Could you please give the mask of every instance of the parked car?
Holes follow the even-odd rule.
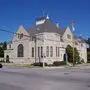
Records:
[[[0,62],[0,68],[4,67],[3,66]]]

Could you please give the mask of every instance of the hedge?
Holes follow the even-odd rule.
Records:
[[[66,65],[66,62],[64,61],[54,61],[53,64],[53,66],[57,66]]]
[[[42,68],[43,64],[43,63],[39,62],[41,63],[37,62],[32,64],[34,66],[41,66]],[[44,65],[47,66],[47,63],[44,63]]]

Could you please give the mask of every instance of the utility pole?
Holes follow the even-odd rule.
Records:
[[[75,30],[74,25],[74,21],[72,21],[72,25],[73,37],[73,43],[72,41],[73,45],[73,66],[75,66],[75,57],[74,59],[75,55],[75,49],[74,51],[75,47],[75,46],[74,33]]]
[[[74,50],[75,52],[74,47],[74,39],[73,41],[73,66],[75,66],[75,61],[74,57],[75,55]]]

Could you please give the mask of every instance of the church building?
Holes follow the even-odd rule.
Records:
[[[11,62],[19,64],[31,64],[37,62],[44,62],[48,64],[52,64],[55,61],[64,61],[64,57],[66,53],[66,49],[67,45],[68,45],[76,47],[79,53],[80,59],[81,61],[83,58],[84,62],[87,62],[87,46],[84,40],[75,36],[74,35],[72,31],[69,27],[63,30],[59,27],[59,24],[55,24],[48,16],[44,17],[41,17],[36,19],[35,24],[33,27],[28,30],[26,29],[22,26],[19,27],[16,33],[13,37],[11,43],[10,42],[7,46],[7,50],[4,51],[4,56],[5,60],[9,60]],[[76,43],[73,43],[74,42]]]

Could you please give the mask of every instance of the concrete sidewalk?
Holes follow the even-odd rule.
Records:
[[[73,66],[66,65],[62,66],[52,66],[48,67],[48,66],[41,67],[33,66],[29,66],[29,64],[27,65],[23,65],[19,64],[21,65],[17,64],[10,64],[12,63],[6,64],[4,62],[3,67],[3,68],[12,69],[22,69],[26,68],[31,69],[29,68],[34,68],[47,69],[65,69],[69,68],[67,69],[72,68],[82,68],[80,69],[86,68],[90,68],[90,63],[84,64],[80,64]]]

